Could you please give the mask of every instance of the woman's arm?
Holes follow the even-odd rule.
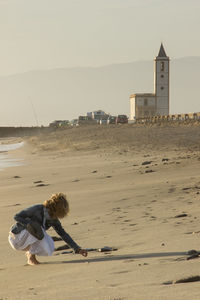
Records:
[[[72,248],[73,248],[75,253],[80,254],[85,257],[87,257],[88,254],[86,250],[82,249],[81,248],[81,247],[76,244],[76,243],[72,238],[64,229],[62,226],[60,221],[58,220],[57,220],[53,222],[52,226],[54,229],[68,245]]]
[[[56,220],[52,225],[52,226],[54,229],[68,245],[72,248],[73,248],[75,253],[83,255],[85,257],[87,257],[87,253],[88,254],[86,250],[80,248],[82,247],[78,246],[68,233],[64,230],[59,220]]]
[[[54,229],[63,240],[73,249],[74,249],[75,253],[79,253],[80,251],[81,250],[82,250],[80,246],[76,244],[76,243],[72,238],[64,229],[62,226],[60,221],[59,220],[55,220],[52,222],[52,226]]]
[[[83,249],[79,249],[77,253],[83,255],[81,256],[87,257],[88,253],[87,251]]]

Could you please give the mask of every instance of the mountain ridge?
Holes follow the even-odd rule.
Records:
[[[85,114],[90,111],[101,109],[114,115],[119,114],[125,114],[129,115],[129,98],[131,94],[142,92],[153,92],[154,86],[154,61],[146,60],[148,61],[136,61],[128,63],[111,64],[106,66],[94,67],[59,68],[47,70],[34,70],[16,74],[0,77],[0,97],[1,101],[0,126],[16,126],[35,125],[34,113],[36,113],[40,125],[46,125],[56,119],[72,119]],[[199,102],[200,87],[198,82],[200,77],[200,57],[183,57],[185,58],[172,59],[170,63],[170,113],[184,113],[194,111],[200,111],[200,100]]]

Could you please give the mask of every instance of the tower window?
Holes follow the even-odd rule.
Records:
[[[164,71],[164,62],[161,62],[161,71]]]
[[[162,86],[161,89],[162,90],[165,88]]]
[[[148,99],[144,99],[144,106],[147,106],[148,104]]]
[[[164,75],[162,73],[161,78],[164,78]]]

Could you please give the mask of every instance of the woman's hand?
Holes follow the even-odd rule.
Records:
[[[77,252],[77,253],[83,255],[81,256],[87,257],[88,253],[87,251],[83,249],[79,249]]]

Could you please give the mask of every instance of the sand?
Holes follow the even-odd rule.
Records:
[[[121,300],[129,299],[146,300],[199,299],[199,282],[164,285],[165,282],[178,280],[186,277],[199,275],[199,258],[187,260],[187,251],[193,249],[199,250],[200,238],[199,204],[200,200],[200,177],[199,173],[200,159],[199,126],[178,125],[145,127],[141,126],[126,125],[122,126],[73,128],[24,139],[27,145],[12,152],[11,156],[24,159],[26,165],[6,169],[0,173],[0,214],[1,222],[0,231],[1,245],[0,268],[0,299],[22,299],[93,300],[97,299],[108,300]],[[106,246],[117,248],[119,250],[108,252],[90,251],[87,258],[65,251],[58,251],[51,257],[40,257],[41,264],[37,266],[28,266],[23,252],[13,251],[7,241],[9,228],[14,223],[13,216],[20,210],[34,204],[41,203],[55,192],[67,193],[70,204],[70,215],[62,221],[63,226],[76,242],[84,248],[100,248]],[[56,247],[64,245],[63,241],[57,241]],[[55,233],[51,228],[49,234],[55,237]]]

